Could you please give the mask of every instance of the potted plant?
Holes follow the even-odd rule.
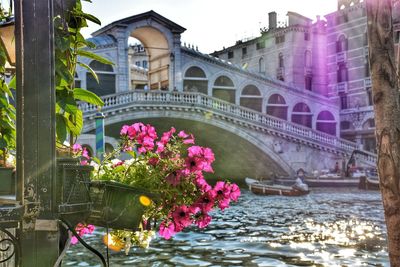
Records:
[[[240,190],[236,184],[220,181],[213,186],[209,185],[203,176],[203,172],[213,172],[212,166],[214,155],[211,149],[194,145],[194,136],[181,130],[178,134],[174,128],[158,137],[154,127],[148,124],[136,123],[130,125],[124,125],[121,130],[121,139],[120,146],[110,154],[106,154],[102,163],[97,160],[91,162],[95,169],[93,173],[91,185],[91,198],[94,203],[91,214],[86,222],[115,229],[103,239],[109,247],[116,250],[120,250],[124,248],[128,251],[131,245],[148,246],[151,238],[154,234],[154,222],[158,222],[158,234],[167,239],[191,225],[196,225],[200,228],[206,227],[211,221],[210,211],[214,208],[219,208],[223,210],[228,207],[231,201],[236,201],[240,195]],[[123,160],[117,158],[128,158]]]

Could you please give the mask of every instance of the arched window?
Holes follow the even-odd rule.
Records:
[[[316,130],[318,130],[332,135],[336,135],[336,122],[331,112],[327,111],[323,111],[319,113],[317,117]]]
[[[284,58],[282,53],[279,53],[278,60],[279,64],[279,68],[283,68],[284,66]]]
[[[286,103],[284,98],[280,95],[278,94],[274,94],[269,97],[266,110],[267,114],[281,119],[287,120],[287,113],[288,107]]]
[[[337,41],[336,46],[336,52],[343,52],[347,51],[348,47],[348,42],[347,38],[343,35],[340,35]]]
[[[194,66],[192,67],[191,67],[185,72],[184,79],[183,83],[184,91],[191,92],[200,92],[204,94],[208,94],[208,80],[205,73],[200,67]]]
[[[343,82],[347,82],[348,80],[348,71],[346,66],[347,65],[343,63],[339,63],[337,73],[337,81],[338,83]]]
[[[264,59],[262,56],[259,60],[259,72],[263,74],[265,74],[265,66]]]
[[[213,88],[213,96],[220,99],[224,100],[228,102],[235,103],[235,93],[236,89],[232,80],[226,76],[220,76],[215,80]]]
[[[100,96],[112,94],[116,93],[116,77],[112,65],[104,64],[95,60],[88,64],[94,71],[97,75],[99,80],[99,84],[95,79],[92,74],[88,72],[86,76],[87,89],[95,93]]]
[[[362,125],[363,130],[364,129],[365,130],[367,130],[375,128],[375,122],[373,118],[369,119]]]
[[[304,103],[299,103],[295,105],[292,111],[292,116],[291,120],[294,124],[295,123],[311,128],[312,128],[312,114],[310,108]]]
[[[261,94],[259,90],[256,86],[252,85],[248,85],[242,90],[242,94],[240,100],[240,105],[244,107],[250,108],[260,112],[262,111],[262,98]]]

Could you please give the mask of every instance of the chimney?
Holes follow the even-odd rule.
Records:
[[[277,26],[277,13],[275,12],[270,12],[269,14],[268,12],[269,22],[269,29],[275,29]]]

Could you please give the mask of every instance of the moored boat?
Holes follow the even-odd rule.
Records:
[[[304,182],[310,187],[357,187],[359,183],[359,178],[357,177],[344,177],[339,175],[333,174],[325,174],[327,175],[322,175],[315,177],[305,177]],[[283,185],[291,185],[296,181],[292,178],[277,178],[276,180],[275,178],[275,183]]]
[[[255,194],[264,195],[273,195],[294,196],[301,196],[309,194],[310,192],[309,190],[305,191],[294,188],[289,186],[275,185],[270,185],[262,183],[254,179],[249,178],[245,178],[246,183],[248,186],[250,191]]]
[[[362,176],[364,177],[360,177],[359,182],[359,189],[370,190],[378,190],[380,189],[379,185],[379,181],[378,177]]]

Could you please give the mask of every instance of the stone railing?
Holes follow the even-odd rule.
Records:
[[[354,150],[358,150],[358,145],[352,142],[284,120],[262,113],[206,95],[199,93],[159,91],[155,92],[134,91],[126,92],[102,97],[104,103],[103,112],[117,109],[119,107],[127,107],[130,105],[172,106],[187,106],[201,108],[229,118],[236,118],[246,123],[250,123],[254,125],[265,129],[278,135],[289,135],[296,138],[300,141],[310,142],[323,147],[327,147],[350,155]],[[86,103],[81,103],[80,108],[83,112],[85,118],[98,111],[97,107]],[[363,154],[358,158],[368,163],[375,164],[376,160],[376,155],[362,150]],[[232,123],[236,123],[233,119]]]

